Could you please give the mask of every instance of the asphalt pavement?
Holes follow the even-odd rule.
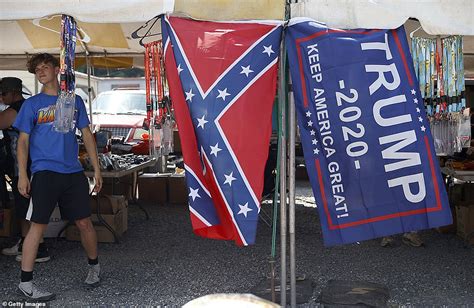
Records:
[[[50,307],[108,306],[156,306],[169,307],[180,306],[200,296],[216,293],[248,293],[268,275],[270,267],[268,261],[271,251],[272,231],[263,221],[259,223],[256,244],[248,247],[238,247],[234,243],[201,238],[193,234],[186,205],[156,205],[148,202],[144,206],[150,214],[150,220],[146,220],[142,212],[134,204],[129,207],[129,228],[119,243],[99,244],[102,282],[97,288],[87,289],[83,285],[87,269],[87,260],[79,242],[48,240],[52,261],[36,265],[34,277],[37,284],[57,294],[57,298],[49,303]],[[318,295],[330,279],[366,281],[383,285],[390,290],[389,306],[447,306],[454,307],[474,305],[474,250],[453,234],[441,234],[434,230],[420,232],[426,246],[419,248],[409,247],[401,243],[400,236],[396,237],[396,246],[389,248],[380,247],[380,240],[372,240],[350,245],[327,248],[323,246],[319,219],[310,187],[308,182],[297,182],[296,204],[296,261],[297,275],[306,277],[312,284],[312,295],[302,307],[318,307]],[[16,287],[19,280],[19,263],[12,257],[0,255],[0,302],[14,302],[22,299],[16,292]],[[0,249],[13,243],[11,239],[0,238]],[[271,213],[271,204],[264,204],[262,210],[266,213]]]

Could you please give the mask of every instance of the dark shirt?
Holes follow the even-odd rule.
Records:
[[[8,154],[10,156],[6,164],[9,165],[5,168],[12,176],[18,176],[17,158],[16,155],[17,151],[16,151],[19,134],[19,131],[11,126],[8,128],[3,130],[4,138],[6,143],[8,147]],[[16,111],[17,115],[18,114],[22,105],[25,100],[21,98],[21,100],[14,102],[9,105],[7,109],[12,108]]]

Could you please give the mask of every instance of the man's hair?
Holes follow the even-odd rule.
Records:
[[[59,60],[50,54],[48,53],[40,53],[32,56],[28,61],[27,66],[28,72],[35,74],[36,67],[40,64],[44,62],[46,64],[52,64],[54,68],[55,67],[59,67]]]

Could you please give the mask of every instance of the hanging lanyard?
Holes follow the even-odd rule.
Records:
[[[165,102],[164,93],[165,80],[163,60],[162,40],[144,44],[145,48],[145,69],[147,114],[147,122],[156,126],[160,126],[163,121],[165,116],[169,111]]]
[[[61,92],[66,93],[73,93],[75,88],[75,82],[74,61],[75,57],[76,37],[76,32],[77,26],[75,21],[73,17],[66,15],[62,15],[61,26],[60,53],[60,88]]]

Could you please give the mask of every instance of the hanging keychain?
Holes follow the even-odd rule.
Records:
[[[76,32],[77,26],[75,20],[70,16],[66,15],[62,15],[61,25],[60,54],[60,93],[59,93],[55,108],[55,119],[53,125],[56,132],[67,133],[73,130],[75,126],[74,116],[75,114],[75,81],[74,64],[76,40]]]

